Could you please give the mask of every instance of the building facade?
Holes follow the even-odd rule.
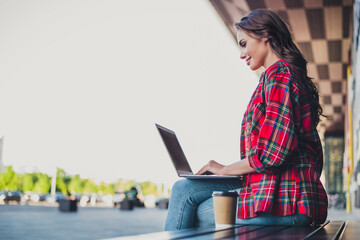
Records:
[[[355,0],[353,6],[353,32],[351,56],[351,71],[349,71],[348,92],[348,125],[347,130],[349,138],[346,148],[349,153],[346,157],[347,162],[344,166],[345,177],[347,180],[349,185],[349,189],[348,193],[350,194],[351,198],[350,206],[360,210],[360,45],[360,0]]]

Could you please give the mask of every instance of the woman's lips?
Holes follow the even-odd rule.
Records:
[[[248,58],[247,60],[246,58],[247,65],[250,65],[250,59],[252,58]]]

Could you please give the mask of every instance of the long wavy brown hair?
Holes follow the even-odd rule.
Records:
[[[249,13],[238,22],[234,24],[237,30],[241,30],[247,33],[250,33],[252,37],[259,38],[268,38],[271,47],[276,54],[297,69],[302,76],[311,108],[312,120],[316,127],[320,120],[320,116],[323,116],[323,110],[319,102],[319,97],[318,90],[312,79],[307,74],[307,62],[298,48],[293,41],[287,26],[281,18],[273,11],[265,9],[258,9]]]

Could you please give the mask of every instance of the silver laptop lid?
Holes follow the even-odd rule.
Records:
[[[183,175],[193,175],[193,173],[189,164],[182,149],[178,140],[174,132],[169,129],[166,128],[157,124],[155,124],[165,145],[170,156],[174,166],[177,172],[178,176]]]

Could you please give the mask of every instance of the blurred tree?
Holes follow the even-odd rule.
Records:
[[[156,184],[153,183],[149,181],[144,181],[146,182],[143,182],[139,184],[142,190],[143,194],[143,195],[154,194],[152,195],[157,195],[157,188]]]
[[[115,190],[114,192],[114,184],[108,184],[104,182],[101,182],[99,187],[98,192],[100,195],[113,194],[114,194]]]
[[[97,187],[90,179],[87,179],[83,180],[83,186],[84,184],[83,193],[96,193],[97,191]]]
[[[97,193],[101,195],[104,195],[106,191],[106,185],[102,180],[98,189],[98,192]]]
[[[7,166],[6,169],[6,171],[0,174],[0,189],[9,190],[20,190],[21,186],[21,179],[19,175],[13,170],[12,166]]]
[[[104,194],[114,194],[115,192],[115,185],[112,183],[111,183],[107,185],[106,193]]]
[[[113,194],[116,192],[123,192],[130,189],[138,184],[135,180],[120,179],[115,183],[109,183],[101,182],[98,186],[91,179],[81,179],[79,174],[69,177],[63,169],[57,168],[56,181],[56,192],[60,192],[67,195],[71,193],[88,193],[109,194]],[[24,192],[28,191],[32,191],[40,193],[49,193],[51,186],[51,179],[46,173],[27,173],[22,176],[16,173],[11,166],[7,166],[6,171],[0,174],[0,189],[9,190],[20,190]],[[144,195],[151,194],[157,195],[157,185],[149,181],[147,181],[139,184]]]
[[[56,181],[56,192],[60,192],[67,195],[68,194],[66,182],[66,174],[64,170],[59,168],[57,168]]]
[[[34,184],[33,191],[39,193],[48,193],[50,192],[51,184],[51,179],[47,174],[41,173],[36,173],[38,181]]]
[[[83,185],[83,180],[81,179],[79,174],[75,174],[77,175],[72,176],[68,186],[68,191],[72,194],[79,193],[83,193],[84,188]]]
[[[131,189],[131,187],[132,187],[138,183],[133,180],[119,179],[115,185],[115,189],[113,189],[117,192],[121,192]]]
[[[21,187],[22,192],[32,191],[34,186],[34,174],[30,173],[25,174],[22,178],[22,189]]]

